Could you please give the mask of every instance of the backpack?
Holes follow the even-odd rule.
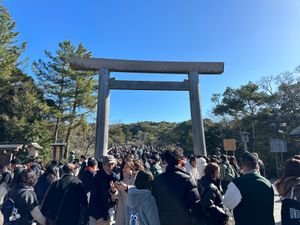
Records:
[[[3,213],[4,223],[2,224],[7,225],[13,225],[18,224],[18,220],[19,220],[21,216],[20,215],[18,212],[18,210],[15,206],[15,201],[14,203],[13,199],[8,196],[5,197],[7,197],[4,202],[1,209],[2,215]]]
[[[221,172],[221,180],[226,181],[232,181],[235,177],[234,171],[231,166],[232,165],[226,164],[225,163],[222,165]]]
[[[137,211],[131,211],[129,215],[129,225],[140,225],[140,221],[139,214]]]

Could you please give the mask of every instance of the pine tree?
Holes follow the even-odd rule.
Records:
[[[44,51],[49,60],[47,62],[40,60],[38,62],[34,62],[33,66],[39,82],[39,86],[43,89],[48,102],[52,107],[53,117],[55,125],[53,139],[55,142],[64,140],[67,145],[64,157],[67,157],[68,146],[70,137],[72,130],[78,126],[84,120],[94,111],[96,103],[95,102],[96,99],[94,93],[96,85],[93,72],[84,72],[71,69],[69,59],[71,56],[84,57],[88,58],[91,57],[91,53],[81,44],[76,47],[72,45],[70,41],[64,41],[60,43],[55,55],[48,51]]]

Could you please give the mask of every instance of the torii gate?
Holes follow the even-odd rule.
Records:
[[[117,90],[136,90],[181,91],[189,91],[193,139],[193,148],[195,156],[202,155],[207,155],[206,150],[205,138],[201,111],[201,107],[199,87],[199,74],[221,74],[224,70],[224,62],[175,62],[153,61],[119,60],[99,58],[86,58],[72,57],[70,60],[72,68],[80,70],[85,70],[98,71],[99,75],[97,113],[96,138],[95,157],[98,158],[107,154],[108,142],[109,120],[109,93],[110,89]],[[146,73],[160,73],[183,74],[188,74],[188,80],[184,80],[183,82],[169,82],[147,81],[135,81],[115,80],[115,78],[110,78],[110,72],[123,72]]]

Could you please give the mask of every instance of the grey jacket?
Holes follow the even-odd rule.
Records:
[[[133,219],[133,220],[137,219],[139,221],[139,225],[160,225],[159,217],[158,212],[157,205],[155,199],[149,190],[141,190],[137,189],[133,187],[129,189],[126,210],[126,221],[127,221],[126,225],[130,225],[130,221]]]

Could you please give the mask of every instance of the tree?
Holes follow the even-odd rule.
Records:
[[[252,132],[252,147],[255,152],[255,132],[256,116],[259,111],[266,105],[269,100],[269,96],[264,92],[260,91],[258,85],[251,82],[250,81],[247,85],[243,85],[239,88],[235,89],[228,87],[222,96],[222,99],[220,100],[221,95],[215,94],[211,100],[216,104],[212,112],[216,115],[223,115],[221,116],[227,115],[233,117],[237,123],[237,127],[241,133],[243,128],[247,127],[247,124],[250,123]],[[244,122],[244,124],[241,123]]]
[[[48,51],[44,51],[49,60],[47,61],[40,60],[33,63],[33,68],[38,78],[39,86],[43,89],[48,102],[52,105],[51,109],[53,113],[53,120],[55,121],[55,125],[53,137],[54,143],[59,140],[64,140],[67,145],[65,149],[64,156],[66,159],[69,146],[69,140],[71,135],[71,131],[78,126],[95,110],[96,100],[94,93],[96,85],[95,86],[94,72],[86,72],[73,70],[70,66],[70,57],[73,56],[89,58],[91,57],[91,53],[81,44],[76,47],[72,45],[70,41],[64,41],[60,43],[55,55]],[[61,126],[66,126],[67,128],[65,134],[58,132],[62,131]]]

